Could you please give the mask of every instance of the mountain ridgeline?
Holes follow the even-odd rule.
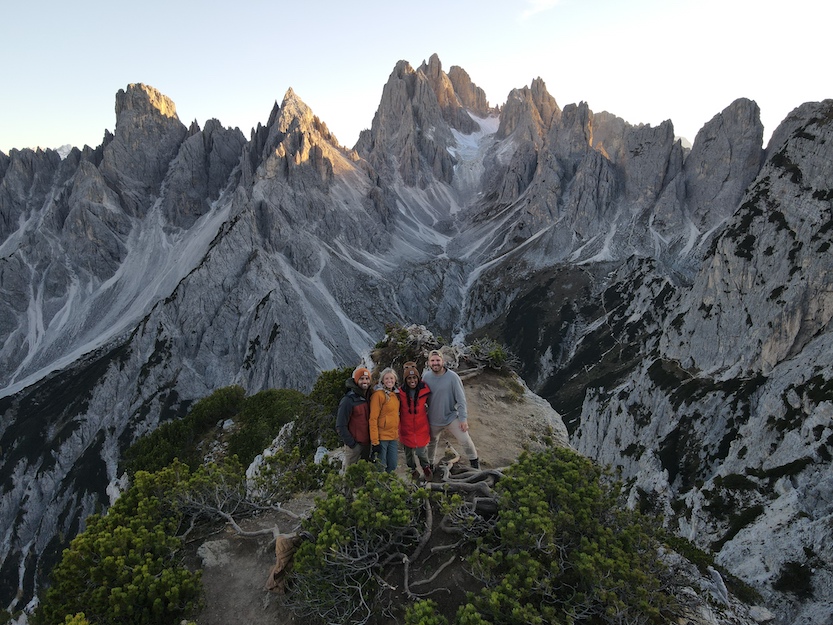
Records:
[[[219,387],[238,383],[250,392],[283,387],[308,391],[320,371],[359,363],[391,322],[421,324],[446,337],[491,336],[519,355],[525,381],[563,415],[575,448],[598,462],[621,468],[633,505],[662,512],[670,528],[715,554],[718,562],[759,591],[780,623],[821,623],[833,613],[833,549],[829,528],[833,518],[833,405],[831,239],[833,235],[833,100],[800,105],[782,122],[765,148],[758,106],[745,98],[732,102],[703,126],[689,151],[675,136],[671,120],[654,127],[631,124],[607,112],[593,113],[585,102],[560,107],[540,79],[510,92],[502,105],[493,108],[463,68],[443,69],[436,55],[418,68],[400,60],[387,81],[371,127],[346,149],[291,89],[249,137],[212,119],[202,128],[180,122],[173,101],[150,86],[134,83],[116,95],[116,126],[96,148],[73,149],[64,159],[52,150],[0,152],[0,472],[1,484],[0,603],[18,609],[34,596],[60,549],[118,489],[120,455],[131,442]]]

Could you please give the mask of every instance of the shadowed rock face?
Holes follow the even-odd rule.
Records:
[[[760,497],[789,491],[778,479],[789,475],[797,502],[814,501],[813,522],[827,518],[811,488],[814,472],[829,468],[831,442],[823,418],[832,394],[826,365],[831,164],[830,101],[802,105],[786,119],[764,153],[758,107],[748,99],[733,102],[704,126],[688,152],[675,140],[672,123],[640,127],[581,103],[559,107],[540,79],[511,92],[503,105],[492,108],[467,74],[432,57],[416,69],[404,61],[395,64],[372,122],[353,150],[344,148],[291,88],[248,140],[215,120],[185,128],[168,98],[146,85],[130,85],[116,96],[116,128],[96,149],[73,150],[63,161],[55,151],[0,153],[0,364],[3,497],[0,517],[8,540],[1,548],[7,601],[34,594],[34,566],[55,549],[57,535],[70,536],[119,476],[118,459],[124,445],[218,387],[241,383],[251,393],[274,386],[309,390],[321,370],[359,363],[390,322],[421,323],[446,337],[489,333],[519,352],[526,381],[564,414],[576,446],[600,461],[618,464],[634,482],[634,501],[644,496],[666,512],[672,526],[718,552],[789,610],[803,610],[749,564],[770,540],[764,516],[742,533],[712,500],[741,497],[752,512],[759,503],[751,494],[725,490],[727,472],[753,476]],[[773,572],[790,560],[812,567],[823,589],[827,570],[806,554],[823,552],[806,531],[787,542],[796,548],[768,564]],[[60,397],[61,410],[46,410],[36,397]],[[782,447],[783,455],[783,476],[769,458]]]
[[[116,96],[116,127],[114,139],[104,149],[104,160],[101,165],[102,176],[119,192],[123,210],[131,216],[143,217],[149,209],[151,201],[159,196],[160,186],[172,160],[176,155],[188,131],[177,117],[174,102],[153,88],[142,84],[132,84],[125,90],[120,90]]]

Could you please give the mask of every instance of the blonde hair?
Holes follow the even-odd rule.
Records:
[[[396,385],[398,382],[398,376],[395,370],[390,367],[386,367],[380,374],[379,379],[379,383],[382,387],[378,390],[385,392],[385,404],[390,400],[390,396],[396,392]],[[384,379],[387,374],[392,374],[394,377],[394,388],[390,390],[384,386]]]
[[[383,384],[384,377],[389,374],[391,374],[394,376],[395,384],[399,382],[399,377],[395,370],[390,367],[386,367],[380,374],[379,381]]]

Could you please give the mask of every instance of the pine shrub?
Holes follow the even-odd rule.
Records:
[[[125,468],[131,475],[141,471],[154,472],[162,470],[177,459],[196,469],[203,461],[198,452],[198,444],[205,435],[216,427],[217,423],[236,416],[243,406],[245,399],[245,389],[236,385],[219,389],[194,404],[187,415],[181,419],[164,423],[149,434],[139,439],[127,449],[124,455]]]
[[[237,426],[233,434],[228,439],[228,456],[236,456],[246,466],[270,444],[283,426],[307,411],[307,397],[299,391],[290,389],[268,389],[245,399],[236,418]]]
[[[344,475],[332,475],[325,486],[324,493],[310,517],[303,524],[303,529],[312,536],[313,540],[302,543],[296,551],[289,603],[296,613],[327,623],[364,623],[372,616],[382,591],[379,580],[381,571],[393,560],[399,560],[418,541],[419,492],[408,487],[394,474],[378,471],[375,465],[363,461],[348,467]]]
[[[86,529],[73,540],[52,572],[50,586],[33,618],[35,625],[98,623],[148,625],[165,625],[177,622],[199,606],[201,593],[200,574],[192,572],[177,563],[182,542],[176,535],[182,516],[168,496],[188,474],[187,467],[178,464],[157,473],[138,472],[131,487],[121,496],[104,516],[94,515],[88,517]]]
[[[469,559],[472,572],[484,582],[484,590],[458,611],[457,623],[522,624],[560,622],[587,623],[649,623],[662,621],[664,611],[671,606],[671,598],[662,591],[663,568],[657,556],[658,541],[650,524],[640,515],[621,506],[616,487],[595,464],[564,448],[551,448],[541,453],[524,453],[495,486],[499,496],[499,519],[495,533],[481,537],[479,547]]]

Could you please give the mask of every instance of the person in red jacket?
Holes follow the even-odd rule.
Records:
[[[404,384],[399,388],[400,409],[399,436],[404,448],[407,466],[411,469],[413,479],[419,479],[422,475],[427,480],[432,480],[432,470],[427,455],[427,446],[430,441],[430,430],[427,412],[427,405],[431,389],[421,380],[415,362],[405,362],[403,369]],[[417,460],[421,468],[422,474],[418,469]]]

